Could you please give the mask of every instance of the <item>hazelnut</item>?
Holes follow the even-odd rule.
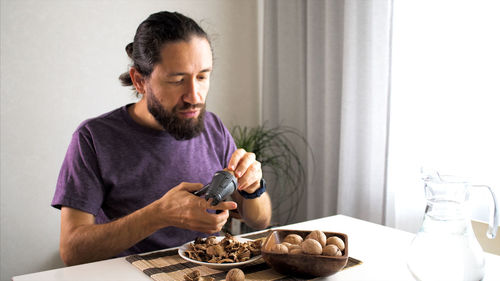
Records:
[[[303,252],[300,246],[297,248],[295,248],[289,249],[289,254],[295,255],[296,254],[302,254]],[[296,246],[298,246],[297,244]]]
[[[345,249],[345,245],[342,239],[336,236],[332,236],[327,239],[327,243],[325,244],[329,245],[331,244],[336,245],[342,252]]]
[[[275,253],[288,253],[288,249],[285,245],[281,244],[276,244],[272,246],[271,251]]]
[[[303,242],[303,238],[300,235],[296,234],[290,234],[286,236],[283,241],[288,243],[297,245]]]
[[[326,236],[322,231],[318,230],[314,230],[306,236],[306,239],[313,239],[319,242],[323,248],[326,244]]]
[[[335,245],[331,244],[323,248],[322,255],[331,256],[341,256],[342,254],[341,250]]]
[[[320,255],[322,252],[322,247],[320,243],[317,240],[313,239],[306,239],[301,245],[302,251],[307,254]]]
[[[245,279],[245,275],[243,271],[241,269],[237,268],[232,268],[234,269],[229,270],[225,278],[226,281],[244,281]]]

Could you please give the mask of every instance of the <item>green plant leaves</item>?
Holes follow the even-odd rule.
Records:
[[[268,127],[264,124],[256,127],[236,126],[230,131],[238,148],[243,148],[248,152],[252,152],[256,155],[256,159],[261,163],[263,171],[266,175],[266,180],[268,181],[269,191],[273,205],[273,216],[283,224],[287,224],[295,218],[298,208],[298,204],[304,193],[306,186],[306,175],[305,170],[296,148],[292,140],[298,140],[309,148],[306,140],[298,131],[293,128],[280,125],[273,127]]]

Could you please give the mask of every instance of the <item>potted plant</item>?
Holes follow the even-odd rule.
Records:
[[[256,156],[256,158],[261,164],[264,176],[269,187],[268,191],[271,197],[273,208],[273,217],[272,224],[277,225],[288,224],[295,218],[298,208],[298,204],[304,193],[306,186],[306,175],[305,170],[296,147],[297,144],[304,144],[310,153],[311,150],[305,138],[295,129],[287,126],[279,125],[271,128],[264,124],[255,127],[237,126],[232,128],[231,133],[238,148],[242,148],[249,152],[253,152]],[[243,226],[242,232],[251,231],[247,226]]]

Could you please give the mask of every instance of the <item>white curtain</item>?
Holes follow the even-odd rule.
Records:
[[[270,125],[282,124],[296,128],[305,136],[313,152],[314,160],[308,155],[306,147],[297,143],[302,158],[307,168],[308,183],[306,195],[301,199],[297,221],[337,214],[343,214],[378,223],[385,223],[386,201],[385,186],[389,91],[391,16],[392,0],[339,0],[335,1],[319,0],[272,0],[264,2],[262,85],[262,120]]]
[[[497,191],[497,198],[500,198],[500,138],[499,129],[500,82],[498,84],[500,59],[500,38],[499,34],[500,20],[500,1],[480,0],[441,1],[423,0],[419,1],[395,1],[394,6],[392,50],[391,131],[390,137],[388,190],[393,196],[395,215],[387,220],[389,225],[414,233],[420,228],[426,205],[423,186],[420,176],[420,167],[435,168],[442,174],[449,174],[467,178],[474,184],[489,185]],[[487,191],[473,188],[469,200],[472,218],[484,221],[489,221],[491,198]]]

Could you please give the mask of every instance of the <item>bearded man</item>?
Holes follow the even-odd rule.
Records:
[[[231,135],[218,117],[205,109],[205,101],[208,93],[212,66],[212,50],[207,34],[195,21],[179,13],[161,12],[151,15],[139,25],[133,41],[125,48],[132,61],[131,69],[119,77],[123,85],[132,86],[140,99],[137,103],[127,105],[95,118],[84,121],[74,133],[61,169],[52,203],[53,207],[61,209],[60,255],[65,264],[71,265],[179,246],[198,237],[204,237],[219,232],[227,221],[230,210],[237,209],[247,225],[259,229],[267,227],[271,217],[271,205],[262,176],[261,166],[253,154],[237,148]],[[223,169],[232,170],[238,181],[238,191],[232,194],[232,201],[221,202],[214,206],[204,199],[192,194],[211,181],[214,173]]]

